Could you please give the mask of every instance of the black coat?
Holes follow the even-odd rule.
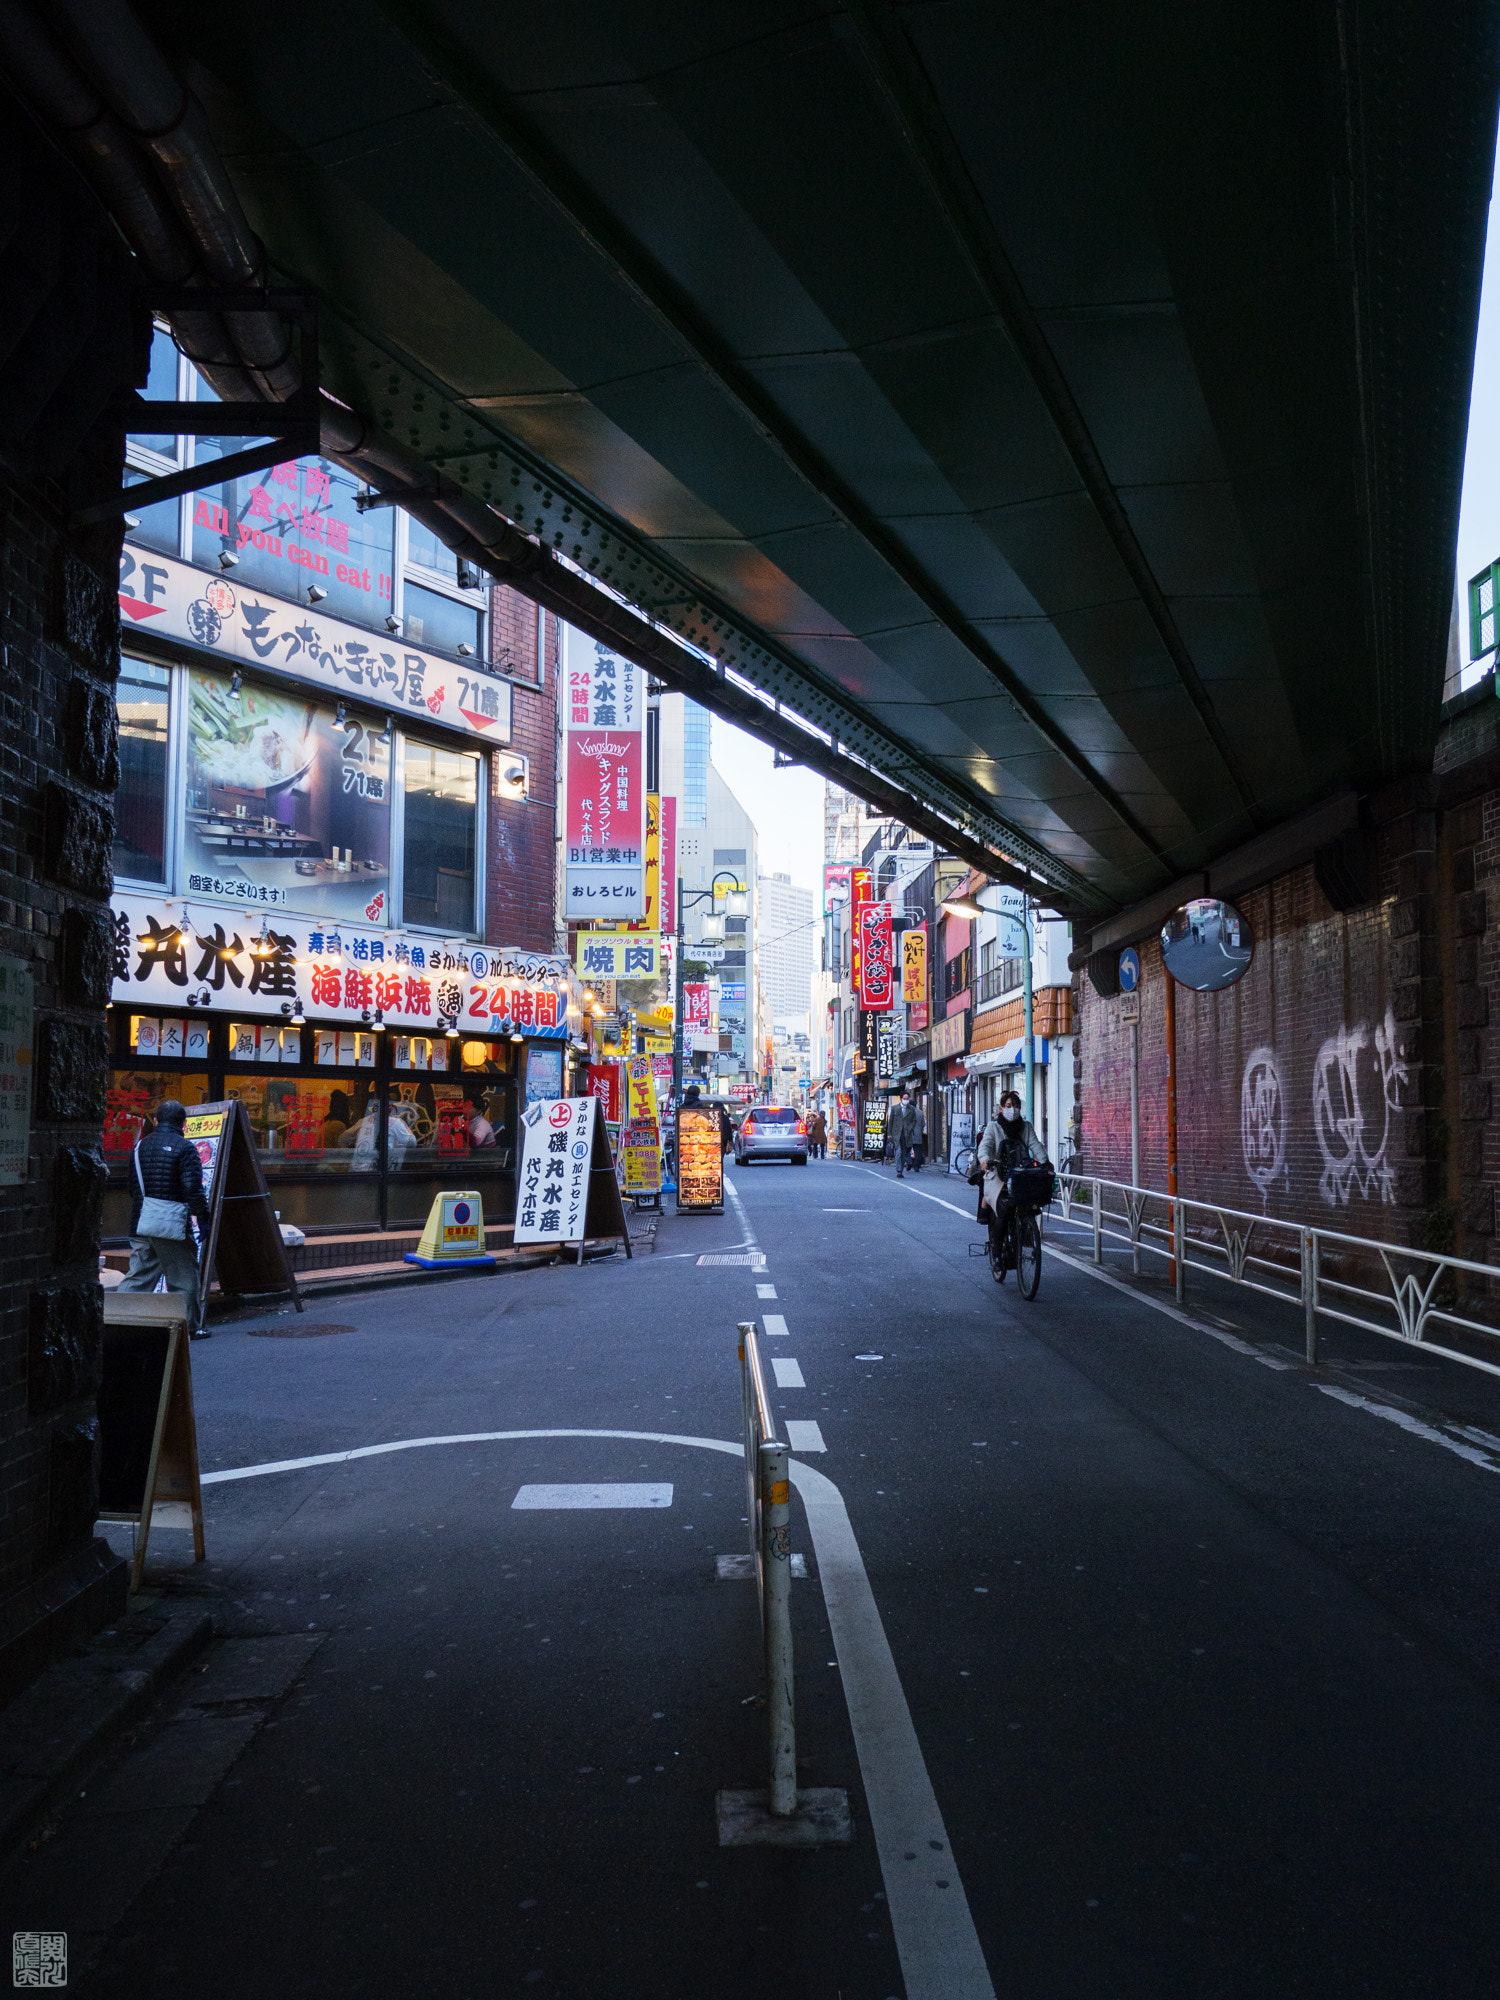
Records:
[[[190,1212],[206,1226],[209,1217],[203,1190],[202,1165],[196,1148],[177,1126],[160,1124],[142,1138],[137,1153],[141,1173],[137,1177],[134,1159],[130,1169],[132,1198],[130,1233],[136,1234],[142,1202],[142,1183],[146,1195],[187,1205]]]

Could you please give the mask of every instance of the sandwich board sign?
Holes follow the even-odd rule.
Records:
[[[185,1297],[182,1293],[111,1294],[105,1294],[102,1369],[98,1398],[100,1437],[100,1519],[132,1524],[136,1535],[130,1588],[139,1590],[152,1524],[192,1530],[195,1561],[205,1560],[201,1489],[190,1369]]]
[[[602,1104],[591,1096],[535,1101],[522,1116],[522,1150],[513,1241],[515,1245],[577,1246],[577,1260],[581,1266],[585,1239],[621,1236],[628,1256],[633,1255]]]
[[[196,1148],[202,1165],[204,1194],[209,1213],[207,1239],[199,1261],[205,1298],[211,1278],[216,1275],[222,1293],[290,1292],[299,1314],[303,1306],[258,1156],[246,1108],[239,1099],[191,1106],[184,1127],[184,1135]]]

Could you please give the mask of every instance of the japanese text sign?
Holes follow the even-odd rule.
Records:
[[[659,975],[659,937],[648,933],[579,931],[575,946],[577,970],[587,979],[653,979]]]
[[[564,626],[566,770],[565,845],[567,913],[571,921],[646,917],[644,746],[644,678],[636,666],[572,628]]]
[[[906,929],[902,939],[902,997],[907,1004],[925,1004],[927,989],[927,939],[925,923]]]
[[[535,1102],[528,1107],[522,1118],[522,1157],[518,1183],[514,1243],[575,1243],[583,1240],[596,1109],[593,1095]]]
[[[859,989],[862,1006],[872,1010],[883,1011],[894,1005],[894,990],[892,932],[889,905],[864,903],[856,908],[860,951],[859,974]]]
[[[340,696],[358,696],[427,724],[435,721],[488,741],[506,743],[511,736],[511,688],[474,661],[458,662],[435,657],[386,634],[367,634],[309,607],[286,603],[174,560],[127,546],[121,553],[118,599],[124,633],[134,629],[178,638],[230,662],[257,665]]]

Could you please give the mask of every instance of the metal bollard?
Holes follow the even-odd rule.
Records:
[[[1305,1323],[1305,1353],[1308,1366],[1317,1366],[1319,1359],[1319,1340],[1317,1322],[1318,1301],[1319,1251],[1317,1236],[1311,1228],[1305,1228],[1302,1233],[1302,1293]]]
[[[1183,1202],[1173,1198],[1173,1249],[1176,1301],[1181,1306],[1185,1301],[1186,1273],[1185,1242],[1185,1216]]]
[[[769,1732],[769,1808],[773,1815],[790,1816],[797,1811],[793,1658],[791,1620],[789,1449],[785,1443],[765,1443],[760,1446],[761,1502],[763,1537],[765,1674]]]
[[[1102,1187],[1097,1178],[1092,1185],[1092,1260],[1097,1267],[1103,1264],[1102,1236]]]

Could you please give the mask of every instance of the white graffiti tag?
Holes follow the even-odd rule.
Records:
[[[1396,1028],[1389,1008],[1383,1024],[1372,1031],[1365,1023],[1343,1029],[1323,1042],[1316,1061],[1313,1091],[1313,1124],[1324,1167],[1318,1189],[1327,1204],[1346,1206],[1355,1195],[1367,1199],[1375,1195],[1386,1205],[1394,1201],[1394,1174],[1388,1155],[1392,1112],[1399,1108],[1401,1087],[1408,1081],[1408,1067],[1396,1055]]]
[[[1262,1045],[1253,1050],[1246,1063],[1242,1079],[1241,1104],[1242,1153],[1247,1174],[1264,1196],[1276,1181],[1287,1176],[1286,1151],[1287,1125],[1286,1093],[1280,1067],[1274,1048]]]

